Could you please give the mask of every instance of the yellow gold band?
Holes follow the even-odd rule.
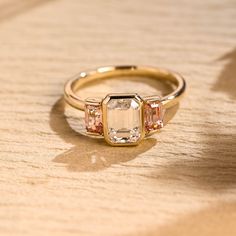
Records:
[[[64,89],[64,96],[66,101],[72,106],[80,110],[84,110],[85,104],[84,100],[78,96],[76,92],[79,91],[80,87],[95,80],[102,79],[118,77],[123,76],[135,76],[150,77],[155,79],[167,81],[173,84],[175,88],[173,92],[161,98],[161,101],[165,108],[168,108],[178,103],[183,94],[185,90],[186,84],[184,79],[179,74],[162,69],[152,67],[140,66],[135,66],[114,66],[102,67],[90,72],[82,72],[67,82]]]
[[[178,103],[184,92],[186,87],[185,80],[179,75],[170,71],[151,67],[139,66],[117,66],[113,67],[101,67],[94,71],[80,73],[80,74],[66,83],[64,93],[65,100],[72,106],[78,109],[85,111],[85,125],[88,135],[102,135],[108,144],[115,146],[121,146],[136,145],[140,143],[145,136],[157,131],[158,130],[163,127],[163,122],[164,110]],[[99,99],[93,98],[82,99],[81,97],[77,95],[82,86],[96,80],[118,77],[124,78],[124,76],[136,76],[147,77],[163,81],[171,85],[172,91],[170,94],[166,95],[161,98],[157,95],[151,96],[143,96],[141,97],[136,93],[129,94],[125,93],[117,93],[109,94],[104,98]]]

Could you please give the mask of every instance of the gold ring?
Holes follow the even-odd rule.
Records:
[[[95,136],[103,136],[108,144],[115,146],[122,146],[135,145],[139,144],[144,137],[158,130],[163,127],[163,118],[165,109],[173,106],[177,104],[184,93],[186,86],[185,80],[179,74],[162,69],[152,67],[140,66],[135,66],[114,66],[102,67],[90,72],[82,72],[67,82],[64,89],[64,97],[66,102],[77,109],[85,111],[85,125],[88,135]],[[126,94],[128,93],[118,93],[108,94],[104,99],[92,98],[82,99],[79,95],[79,91],[82,86],[95,80],[119,77],[124,78],[124,76],[135,76],[148,77],[170,83],[173,90],[171,93],[162,97],[156,95],[154,96],[140,96],[136,93]]]

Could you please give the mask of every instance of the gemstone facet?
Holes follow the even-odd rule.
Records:
[[[160,100],[161,99],[154,98],[152,99],[148,99],[145,101],[144,110],[144,117],[145,129],[146,133],[149,133],[151,131],[157,130],[163,127],[163,121],[164,111],[163,106]]]
[[[99,105],[85,104],[85,124],[87,132],[96,134],[100,134],[100,136],[103,132],[102,115],[101,105]]]
[[[141,98],[136,95],[125,95],[113,96],[111,95],[106,98],[105,106],[106,114],[106,134],[104,134],[107,138],[110,143],[115,144],[136,144],[142,137],[142,102]]]

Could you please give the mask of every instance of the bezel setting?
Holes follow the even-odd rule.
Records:
[[[145,136],[144,117],[144,102],[141,97],[137,94],[109,94],[102,100],[102,108],[103,134],[106,142],[113,146],[125,146],[138,145]],[[115,113],[115,117],[119,114],[121,115],[117,118],[122,120],[118,122],[125,126],[131,125],[131,127],[119,127],[122,129],[114,129],[115,135],[111,134],[111,130],[110,126],[113,124],[113,119],[111,119],[112,113]],[[139,126],[135,127],[132,127],[132,123]],[[122,138],[122,132],[125,133]],[[130,135],[124,135],[129,134],[130,131]]]
[[[94,136],[98,136],[103,134],[102,112],[101,102],[98,99],[94,98],[87,98],[85,102],[85,126],[87,133],[88,134]]]
[[[145,98],[144,111],[144,120],[145,130],[146,134],[149,134],[161,129],[164,125],[163,120],[165,112],[165,110],[161,101],[161,98],[157,96],[153,96],[151,97]]]

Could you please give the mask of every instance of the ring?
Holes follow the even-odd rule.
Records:
[[[77,109],[85,111],[85,126],[88,135],[95,136],[103,136],[108,144],[115,146],[122,146],[135,145],[139,144],[144,137],[157,131],[163,127],[163,118],[166,108],[169,108],[177,104],[185,91],[186,85],[185,80],[179,74],[162,69],[152,67],[140,66],[135,66],[114,66],[102,67],[90,72],[82,72],[67,82],[64,88],[64,98],[67,103]],[[141,96],[136,93],[114,93],[106,95],[105,98],[92,98],[82,99],[79,95],[79,91],[81,87],[96,80],[113,78],[116,77],[125,78],[126,77],[139,76],[144,79],[147,77],[165,82],[171,85],[172,91],[171,93],[161,97],[157,95],[147,96]]]

